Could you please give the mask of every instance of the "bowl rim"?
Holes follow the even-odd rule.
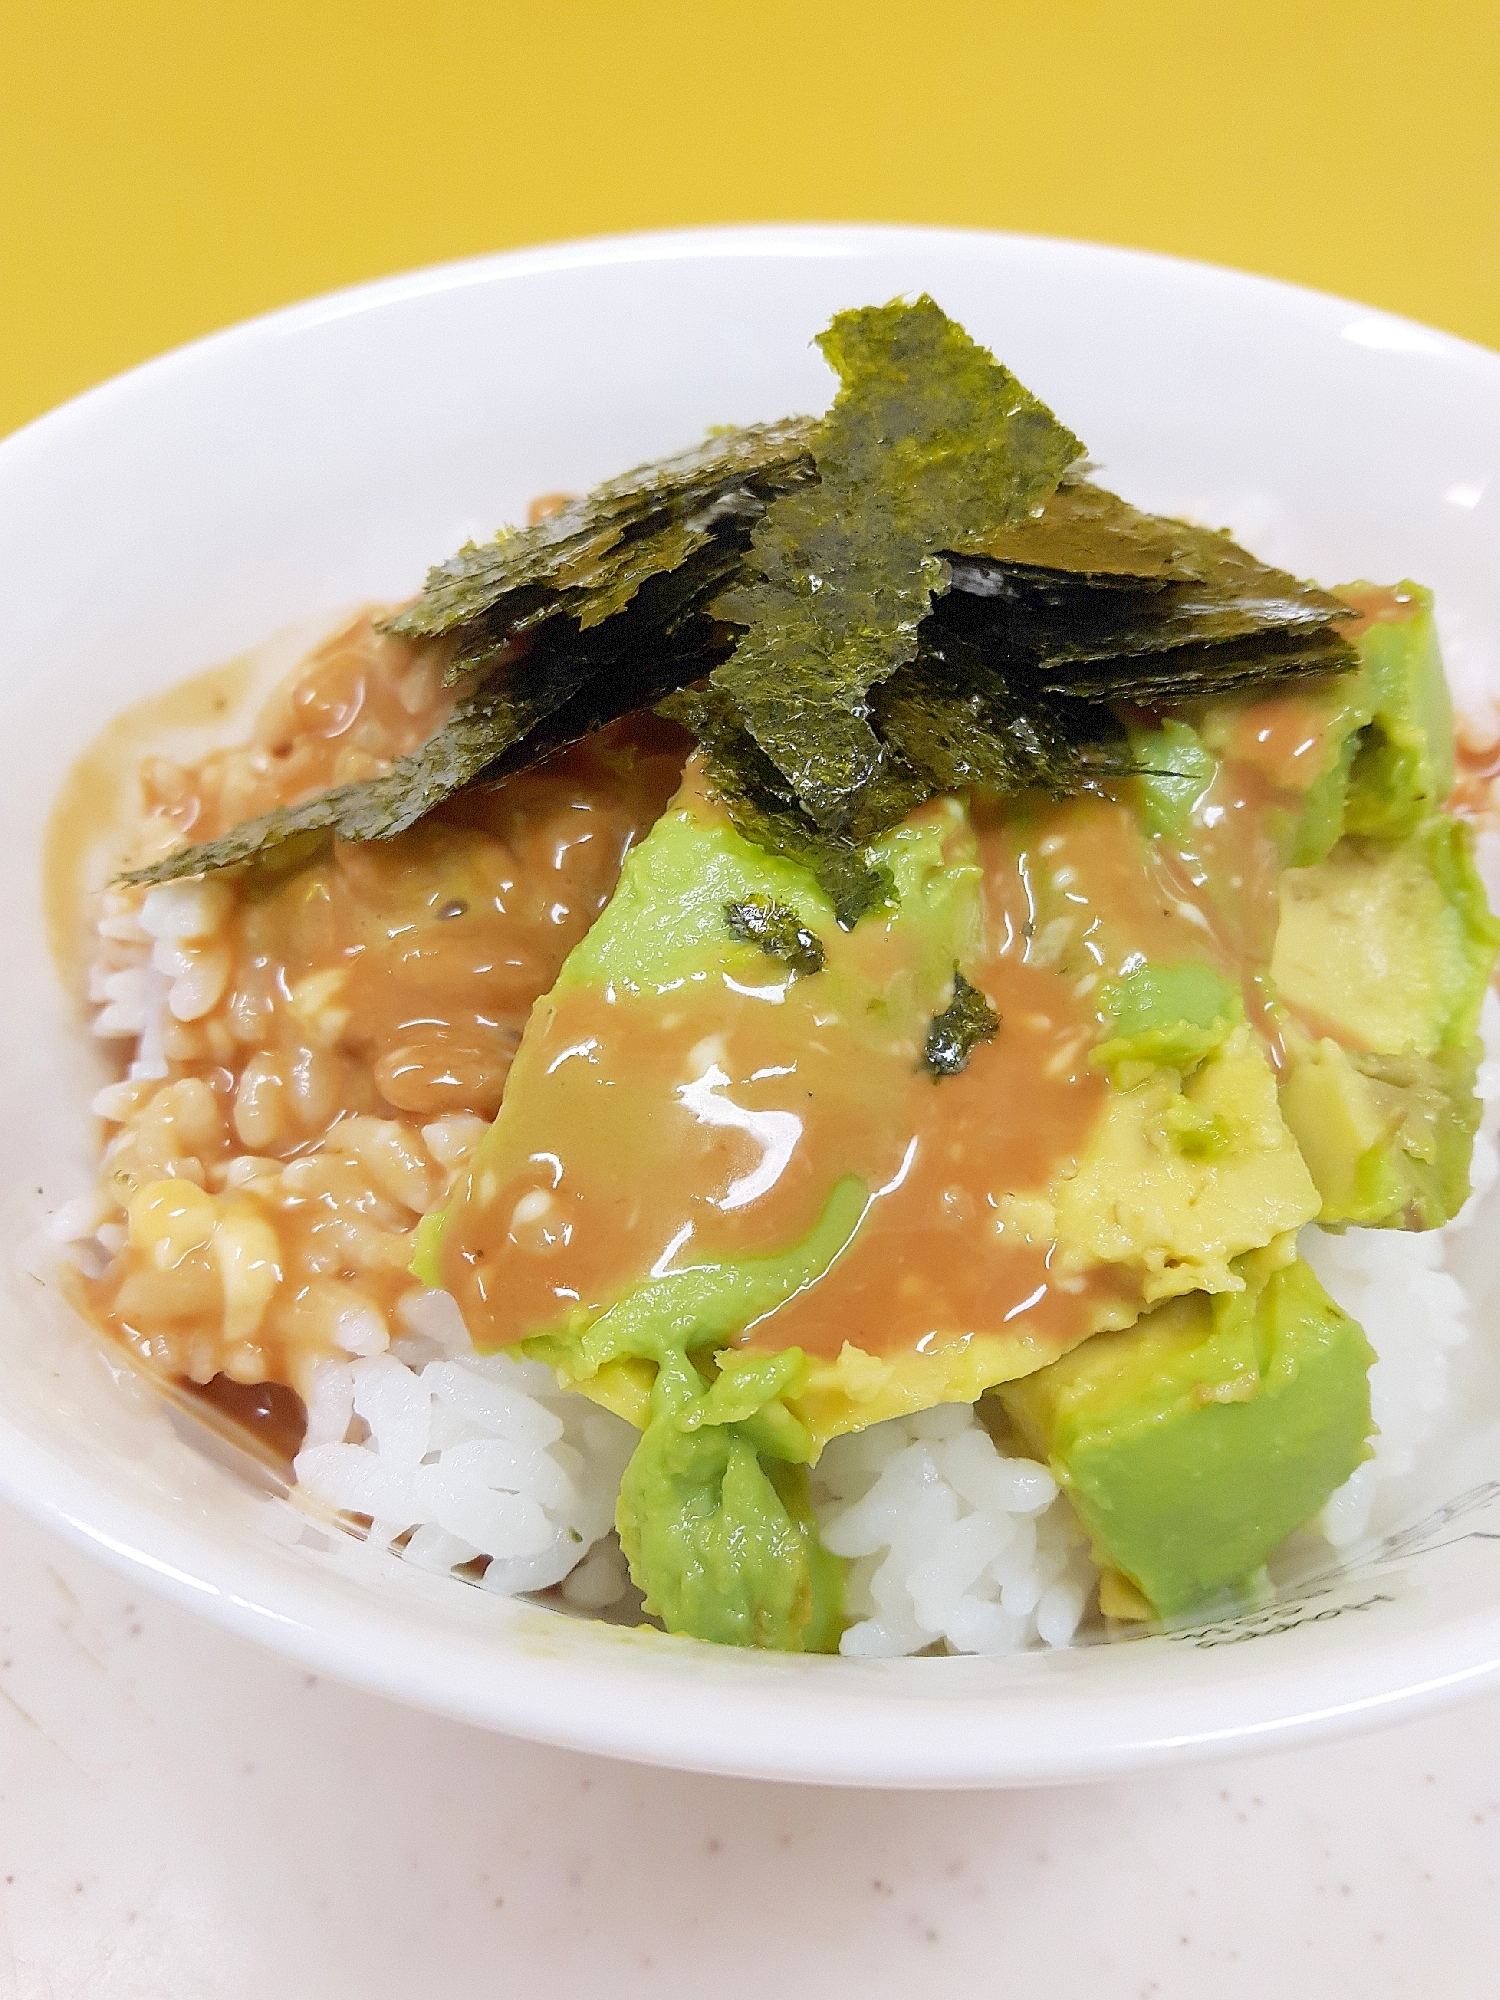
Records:
[[[212,1533],[164,1519],[139,1501],[110,1502],[106,1520],[91,1478],[0,1413],[0,1497],[137,1583],[320,1673],[437,1713],[572,1749],[694,1770],[837,1784],[959,1787],[1075,1782],[1148,1769],[1171,1761],[1320,1741],[1387,1717],[1418,1715],[1458,1695],[1500,1686],[1500,1606],[1444,1621],[1439,1648],[1414,1632],[1376,1642],[1356,1657],[1290,1658],[1166,1693],[1049,1693],[1049,1726],[1038,1730],[1034,1681],[961,1703],[881,1694],[879,1676],[852,1676],[842,1661],[792,1687],[770,1673],[758,1689],[733,1688],[733,1746],[726,1748],[724,1686],[674,1671],[634,1678],[625,1702],[606,1654],[574,1658],[505,1644],[503,1634],[425,1634],[398,1603],[342,1602],[311,1572],[301,1576],[262,1553],[237,1549],[228,1561]],[[1210,292],[1260,295],[1271,308],[1323,319],[1338,309],[1371,331],[1365,344],[1453,360],[1500,381],[1500,354],[1467,340],[1341,296],[1196,260],[1063,238],[903,224],[788,223],[715,226],[588,237],[446,262],[364,282],[253,317],[150,358],[35,418],[0,442],[0,470],[12,472],[105,409],[215,356],[433,295],[607,266],[731,258],[824,259],[926,249],[990,263],[1014,249],[1076,267],[1084,262],[1168,273]],[[691,1641],[663,1641],[665,1659]]]
[[[273,308],[168,347],[80,391],[0,437],[0,455],[60,426],[80,421],[100,406],[216,351],[299,332],[395,304],[508,279],[627,264],[718,258],[859,256],[916,245],[964,252],[984,262],[1009,245],[1071,261],[1079,257],[1140,269],[1157,268],[1197,279],[1207,288],[1254,289],[1289,306],[1348,309],[1371,327],[1372,343],[1397,351],[1447,356],[1493,367],[1500,352],[1468,338],[1348,296],[1272,276],[1173,253],[1050,234],[921,224],[811,221],[706,225],[584,236],[448,260],[360,281]]]

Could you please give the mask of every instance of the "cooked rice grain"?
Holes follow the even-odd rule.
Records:
[[[469,1355],[423,1359],[423,1345],[436,1346],[429,1333],[403,1335],[407,1361],[392,1352],[319,1366],[310,1402],[308,1434],[294,1467],[302,1493],[337,1512],[369,1516],[371,1540],[399,1546],[407,1559],[429,1569],[454,1571],[483,1563],[481,1586],[505,1594],[543,1590],[563,1582],[612,1531],[615,1493],[637,1435],[629,1425],[576,1395],[559,1391],[549,1370],[527,1360]],[[624,1563],[591,1563],[582,1586],[588,1609],[603,1609],[625,1593]],[[452,1302],[436,1293],[422,1303],[431,1322]]]

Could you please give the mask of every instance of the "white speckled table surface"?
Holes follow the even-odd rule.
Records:
[[[801,1790],[636,1769],[493,1737],[324,1682],[145,1595],[20,1517],[0,1511],[0,2000],[375,2000],[421,1993],[449,2000],[712,1992],[720,2000],[787,1989],[829,1996],[1047,1994],[1049,1999],[1294,2000],[1467,2000],[1500,1992],[1500,1698],[1327,1748],[1082,1789],[950,1796]]]

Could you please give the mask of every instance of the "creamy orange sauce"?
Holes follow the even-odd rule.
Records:
[[[1295,793],[1305,792],[1320,774],[1327,735],[1326,713],[1317,704],[1296,695],[1283,695],[1246,704],[1237,717],[1230,738],[1230,756],[1240,764],[1262,774],[1273,789]]]
[[[146,816],[160,842],[211,839],[247,819],[333,786],[382,774],[393,760],[424,742],[452,708],[457,690],[445,686],[446,652],[440,647],[413,648],[375,633],[368,615],[357,616],[320,646],[307,668],[276,687],[258,716],[249,744],[217,749],[188,768],[162,757],[146,758],[140,772]]]
[[[1448,802],[1449,810],[1481,828],[1500,824],[1500,711],[1492,703],[1487,711],[1459,718],[1456,733],[1456,776],[1454,790]]]
[[[1335,594],[1353,608],[1356,617],[1338,627],[1342,637],[1354,642],[1375,623],[1403,622],[1411,616],[1415,599],[1411,591],[1400,585],[1381,585],[1366,583],[1355,583],[1339,587]]]
[[[774,1005],[718,977],[664,1002],[607,988],[572,986],[546,1001],[531,1030],[551,1088],[514,1106],[507,1153],[520,1163],[455,1230],[444,1273],[478,1345],[501,1345],[558,1322],[576,1308],[594,1316],[646,1271],[778,1253],[812,1231],[837,1180],[852,1174],[869,1190],[871,1205],[855,1243],[824,1280],[747,1335],[747,1343],[836,1355],[846,1339],[877,1353],[911,1350],[936,1329],[992,1322],[1038,1290],[1040,1258],[999,1238],[994,1197],[1040,1184],[1088,1138],[1105,1086],[1085,1065],[1096,1024],[1055,975],[1027,965],[1021,939],[973,973],[1006,1024],[959,1076],[936,1080],[920,1066],[921,1041],[835,1018],[817,976],[779,987]],[[878,992],[893,950],[882,926],[870,923],[827,943],[831,961]]]
[[[928,1353],[982,1329],[1022,1331],[1044,1353],[1072,1345],[1099,1296],[1127,1297],[1130,1289],[1108,1272],[1053,1278],[1053,1248],[1020,1240],[1001,1210],[1006,1197],[1040,1189],[1076,1164],[1104,1106],[1104,1080],[1086,1064],[1096,1025],[1054,973],[1029,965],[1015,948],[988,957],[971,975],[1002,1018],[998,1037],[976,1047],[961,1074],[937,1080],[921,1073],[894,1078],[887,1110],[895,1142],[904,1141],[894,1170],[876,1189],[855,1240],[822,1279],[746,1334],[745,1346],[768,1351],[791,1344],[832,1359],[847,1341],[871,1354]]]
[[[1458,816],[1478,825],[1493,826],[1500,821],[1500,753],[1460,753],[1454,792],[1447,807]]]
[[[977,1048],[962,1075],[933,1083],[915,1041],[876,1045],[863,1024],[826,1019],[819,977],[791,984],[768,1006],[717,975],[664,1002],[582,984],[549,997],[530,1028],[549,1087],[512,1105],[505,1162],[447,1238],[444,1271],[477,1344],[490,1348],[600,1313],[648,1273],[783,1252],[810,1233],[835,1183],[852,1174],[870,1199],[857,1235],[824,1276],[739,1337],[753,1351],[792,1345],[831,1358],[848,1342],[876,1355],[922,1352],[1004,1326],[1059,1352],[1098,1322],[1099,1302],[1130,1299],[1123,1273],[1054,1274],[1054,1249],[1006,1234],[1007,1198],[1037,1194],[1074,1170],[1105,1105],[1105,1084],[1087,1058],[1104,1031],[1102,988],[1145,963],[1205,962],[1234,982],[1274,1070],[1285,1063],[1267,972],[1277,930],[1286,833],[1328,760],[1327,715],[1314,697],[1291,693],[1245,701],[1229,722],[1216,771],[1180,843],[1146,835],[1139,812],[1122,797],[975,806],[988,940],[979,964],[963,967],[1003,1020],[998,1038]],[[830,959],[879,992],[883,929],[874,923],[830,943]],[[1411,599],[1395,591],[1362,594],[1363,617],[1406,617]]]
[[[489,1160],[445,1239],[444,1274],[478,1346],[494,1347],[601,1312],[648,1273],[781,1253],[809,1235],[837,1182],[852,1175],[869,1196],[861,1228],[823,1277],[739,1337],[751,1351],[793,1346],[832,1358],[849,1342],[876,1356],[925,1351],[1002,1327],[1034,1341],[1040,1355],[1065,1349],[1098,1323],[1100,1300],[1140,1302],[1121,1272],[1053,1273],[1053,1249],[1006,1225],[1011,1198],[1037,1194],[1074,1170],[1101,1117],[1108,1090],[1088,1056],[1103,1032],[1098,989],[1143,963],[1201,959],[1236,977],[1262,972],[1274,931],[1256,864],[1253,890],[1213,881],[1196,857],[1147,839],[1128,805],[1101,798],[1022,808],[975,807],[987,941],[978,963],[962,967],[1002,1020],[958,1076],[936,1080],[923,1068],[921,1034],[880,1038],[868,1020],[837,1019],[834,991],[883,992],[897,971],[892,933],[875,921],[825,939],[826,973],[769,988],[775,1004],[713,974],[661,999],[596,985],[569,985],[543,1002],[529,1029],[528,1059],[548,1087],[521,1093],[508,1107],[504,1167]],[[1256,768],[1231,762],[1221,795],[1239,819],[1217,841],[1273,845],[1263,821],[1269,792]]]

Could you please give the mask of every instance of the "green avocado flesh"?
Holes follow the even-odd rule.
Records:
[[[1188,1073],[1222,1042],[1244,1014],[1240,995],[1223,976],[1205,964],[1189,961],[1170,965],[1146,964],[1105,990],[1103,1000],[1113,1031],[1091,1051],[1090,1063],[1111,1072],[1119,1081],[1161,1066]]]
[[[816,1455],[807,1431],[780,1399],[798,1386],[805,1364],[795,1347],[718,1373],[709,1354],[733,1333],[815,1279],[850,1238],[865,1204],[865,1190],[849,1180],[837,1185],[816,1228],[805,1241],[779,1257],[693,1267],[649,1282],[632,1291],[575,1339],[538,1337],[526,1349],[576,1382],[611,1364],[644,1361],[655,1368],[645,1429],[622,1482],[616,1518],[621,1543],[647,1608],[671,1630],[730,1644],[785,1650],[837,1650],[844,1565],[819,1544],[807,1495],[806,1462]]]
[[[1308,791],[1301,821],[1291,830],[1270,976],[1280,1000],[1301,1019],[1288,1033],[1280,1104],[1321,1194],[1323,1226],[1436,1228],[1455,1216],[1469,1193],[1469,1162],[1480,1109],[1474,1093],[1479,1012],[1500,937],[1474,864],[1471,829],[1439,811],[1454,780],[1452,720],[1428,592],[1406,583],[1392,596],[1407,615],[1377,618],[1359,640],[1360,669],[1327,698],[1332,710],[1328,767]]]
[[[1284,1040],[1279,1106],[1322,1197],[1318,1220],[1326,1227],[1433,1228],[1453,1218],[1469,1193],[1469,1159],[1480,1110],[1474,1094],[1479,1010],[1500,939],[1474,864],[1471,831],[1441,811],[1454,780],[1452,716],[1428,592],[1409,581],[1389,591],[1354,585],[1344,595],[1371,615],[1356,643],[1358,671],[1304,687],[1296,696],[1317,761],[1297,800],[1272,809],[1280,845],[1279,924],[1264,983]],[[1223,702],[1197,705],[1132,734],[1141,817],[1157,838],[1188,845],[1240,709]],[[1132,1020],[1092,1053],[1112,1074],[1153,1049]],[[1214,1024],[1187,1004],[1182,1031],[1166,1026],[1154,1036],[1162,1060],[1170,1059],[1164,1036],[1210,1034]]]
[[[1049,1463],[1090,1535],[1098,1557],[1130,1578],[1159,1617],[1182,1614],[1219,1594],[1246,1588],[1287,1534],[1308,1520],[1369,1453],[1371,1422],[1367,1372],[1374,1356],[1358,1324],[1332,1302],[1307,1265],[1298,1259],[1240,1294],[1193,1295],[1162,1306],[1126,1332],[1100,1334],[1042,1372],[995,1392],[1029,1448]]]
[[[792,1651],[835,1651],[842,1630],[844,1563],[821,1548],[808,1495],[805,1434],[775,1398],[794,1382],[802,1358],[795,1348],[705,1385],[696,1370],[673,1357],[658,1368],[649,1421],[622,1481],[616,1516],[621,1542],[648,1611],[660,1616],[668,1630],[733,1645]]]

